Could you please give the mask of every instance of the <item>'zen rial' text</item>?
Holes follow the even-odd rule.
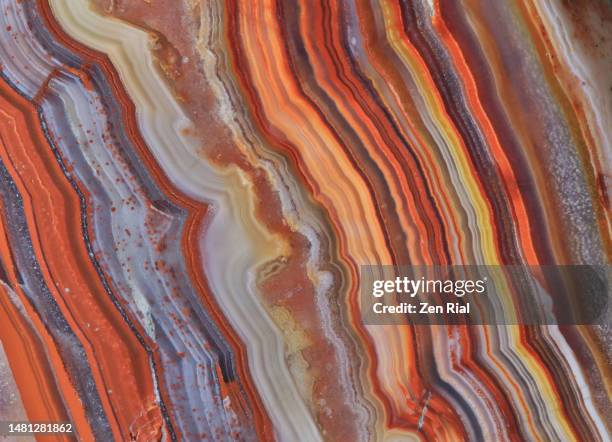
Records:
[[[462,304],[454,302],[441,305],[432,305],[427,302],[421,302],[417,304],[407,303],[404,302],[396,305],[386,305],[382,303],[375,303],[373,306],[374,313],[379,314],[470,314],[470,303],[468,302]]]
[[[375,302],[372,307],[374,313],[380,315],[388,314],[431,315],[451,315],[458,314],[465,315],[470,313],[470,303],[466,301],[462,302],[455,302],[444,298],[450,295],[454,297],[461,298],[466,295],[476,295],[485,294],[487,278],[471,280],[450,279],[446,280],[434,279],[411,279],[407,277],[398,277],[393,280],[377,280],[373,282],[371,295],[376,298],[381,298],[386,295],[397,295],[392,297],[386,296],[384,302]],[[427,301],[423,301],[423,297],[436,294],[443,296],[443,305],[437,305]],[[405,296],[409,302],[396,302]]]

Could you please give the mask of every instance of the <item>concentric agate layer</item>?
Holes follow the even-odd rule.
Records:
[[[377,326],[364,324],[359,305],[360,265],[609,265],[610,255],[610,187],[612,183],[612,8],[608,2],[434,0],[329,2],[156,0],[0,0],[0,421],[73,422],[75,435],[46,435],[44,440],[275,440],[284,441],[449,440],[610,440],[610,315],[598,326]]]

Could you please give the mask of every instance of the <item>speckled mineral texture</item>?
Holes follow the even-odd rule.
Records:
[[[598,325],[372,326],[363,323],[359,303],[361,265],[517,265],[610,264],[612,165],[612,7],[609,1],[515,0],[296,1],[276,0],[0,0],[0,421],[73,422],[75,434],[39,436],[39,440],[302,441],[519,441],[607,441],[610,437],[610,322]]]

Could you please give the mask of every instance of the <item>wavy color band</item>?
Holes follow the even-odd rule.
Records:
[[[361,265],[609,265],[611,247],[610,194],[612,183],[612,7],[609,1],[477,0],[336,1],[236,0],[0,0],[0,421],[72,422],[75,433],[38,436],[42,440],[439,441],[607,441],[611,435],[610,313],[600,325],[569,326],[483,325],[365,325],[359,300]]]

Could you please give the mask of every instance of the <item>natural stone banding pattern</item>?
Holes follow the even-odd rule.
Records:
[[[329,2],[156,0],[0,0],[0,297],[0,341],[12,370],[8,385],[18,389],[26,420],[72,421],[78,440],[608,440],[610,417],[610,326],[374,326],[362,323],[360,265],[478,264],[499,265],[609,264],[610,250],[610,68],[612,7],[604,2],[439,0]]]

